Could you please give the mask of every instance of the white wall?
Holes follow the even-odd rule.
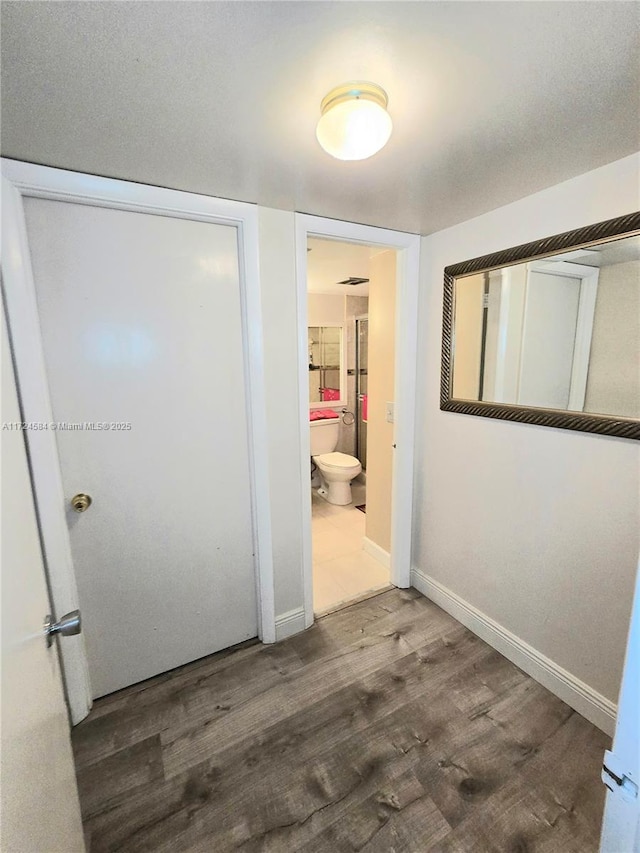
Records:
[[[300,449],[299,430],[297,314],[296,297],[294,213],[260,207],[259,212],[259,241],[268,431],[276,617],[303,608],[301,488],[299,470]],[[298,628],[304,628],[302,616]]]
[[[600,270],[584,410],[589,412],[608,413],[638,418],[640,414],[640,261],[636,260],[604,267]]]
[[[617,701],[638,553],[639,452],[637,442],[439,411],[443,269],[447,265],[625,214],[639,208],[640,155],[634,155],[422,240],[417,449],[413,565],[605,697]]]
[[[341,295],[308,293],[308,326],[342,326],[345,321],[345,297]]]

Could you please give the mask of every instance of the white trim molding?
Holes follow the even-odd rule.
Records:
[[[304,608],[300,607],[281,614],[277,616],[275,621],[276,631],[276,641],[278,642],[305,630],[305,613]]]
[[[42,198],[234,226],[237,231],[242,297],[252,493],[259,633],[263,643],[276,641],[272,540],[267,454],[266,401],[264,385],[260,281],[258,255],[258,213],[255,205],[25,163],[2,158],[2,190],[3,286],[24,420],[49,423],[52,419],[23,204],[24,197]],[[77,589],[65,516],[61,474],[54,432],[29,430],[27,436],[34,491],[55,614],[60,615],[79,606]],[[89,711],[92,697],[83,640],[80,636],[60,645],[72,723],[79,722]]]
[[[397,252],[396,305],[395,418],[392,500],[390,575],[392,583],[398,587],[409,587],[411,580],[411,542],[413,495],[415,413],[416,390],[420,239],[419,235],[296,213],[296,265],[298,320],[298,349],[301,451],[300,468],[302,502],[300,507],[303,551],[302,568],[304,597],[305,627],[313,624],[312,554],[311,535],[311,498],[309,484],[310,456],[308,387],[307,314],[307,240],[309,236],[393,249]]]
[[[362,546],[363,550],[383,566],[389,570],[391,567],[391,555],[380,546],[367,537],[364,537]]]
[[[431,577],[414,567],[411,574],[412,586],[440,607],[579,713],[603,731],[610,735],[614,732],[617,709],[615,704],[469,603]]]

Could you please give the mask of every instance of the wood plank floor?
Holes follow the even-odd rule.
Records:
[[[487,851],[581,853],[596,852],[605,793],[598,774],[609,738],[416,591],[395,589],[320,619],[311,630],[273,646],[247,643],[99,700],[87,719],[73,730],[73,741],[88,850],[92,852],[127,851],[304,853],[406,853]]]

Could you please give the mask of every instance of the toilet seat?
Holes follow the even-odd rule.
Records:
[[[360,464],[358,459],[350,455],[339,452],[331,452],[314,457],[314,461],[318,464],[328,469],[341,470],[352,468]]]

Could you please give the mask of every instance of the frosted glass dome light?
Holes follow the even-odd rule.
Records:
[[[338,87],[329,92],[320,105],[322,114],[317,126],[316,133],[318,141],[324,150],[335,158],[343,160],[362,160],[368,158],[383,148],[390,138],[392,130],[392,121],[386,109],[388,102],[387,94],[381,87],[371,83],[349,83]]]

